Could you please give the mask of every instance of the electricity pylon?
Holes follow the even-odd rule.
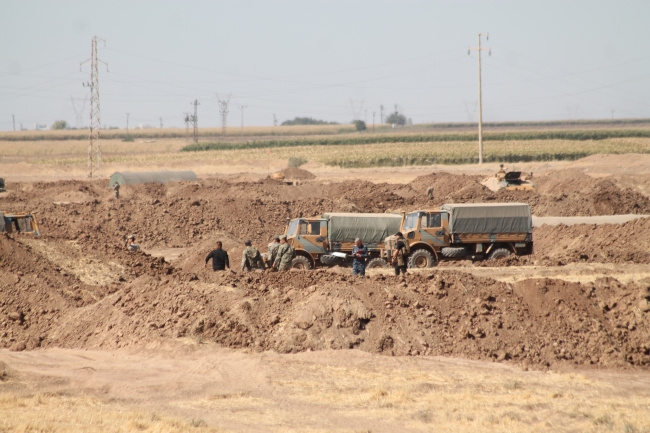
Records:
[[[97,44],[98,40],[102,41],[106,44],[105,40],[94,36],[91,45],[91,58],[85,61],[80,64],[80,71],[82,65],[91,61],[91,66],[90,81],[83,85],[90,88],[90,114],[89,137],[88,160],[88,177],[92,178],[95,171],[99,176],[101,164],[100,131],[101,126],[100,111],[99,87],[98,64],[103,63],[106,67],[108,73],[108,64],[97,58]]]

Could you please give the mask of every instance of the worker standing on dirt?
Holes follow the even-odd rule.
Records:
[[[246,240],[244,243],[246,247],[245,248],[242,255],[241,271],[245,270],[250,271],[256,269],[264,270],[264,265],[260,253],[258,249],[252,246],[251,240]]]
[[[134,235],[128,235],[126,239],[126,241],[125,246],[128,251],[136,251],[140,249],[139,245],[135,243],[135,239]]]
[[[114,187],[113,185],[114,197],[115,199],[119,199],[119,195],[120,185],[119,183],[115,183]]]
[[[294,254],[294,248],[287,242],[285,234],[280,237],[280,244],[277,250],[276,257],[272,268],[282,271],[286,271],[290,269]]]
[[[505,179],[506,172],[505,172],[504,168],[504,164],[500,164],[500,170],[497,172],[496,177],[500,180]]]
[[[434,188],[433,186],[429,186],[427,190],[427,195],[429,199],[433,199],[434,197]]]
[[[280,235],[275,235],[272,240],[272,242],[268,244],[266,256],[265,257],[267,266],[272,267],[274,263],[277,254],[277,250],[280,245]]]
[[[401,272],[404,276],[407,271],[407,256],[410,250],[408,246],[408,242],[404,238],[402,232],[396,233],[397,240],[395,248],[392,255],[392,262],[394,266],[395,274],[397,277]]]
[[[222,242],[217,240],[216,245],[216,249],[210,252],[206,258],[204,268],[207,268],[207,264],[210,259],[212,260],[213,271],[231,270],[229,266],[229,260],[227,252],[222,249]]]
[[[365,276],[366,262],[368,255],[368,250],[366,246],[362,242],[360,238],[355,238],[355,244],[352,251],[353,261],[353,275]]]

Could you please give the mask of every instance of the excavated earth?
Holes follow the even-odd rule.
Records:
[[[237,270],[244,239],[250,239],[263,250],[270,236],[282,232],[286,218],[317,215],[326,211],[381,212],[431,207],[447,202],[518,201],[530,203],[536,216],[560,216],[650,213],[649,197],[609,179],[594,179],[577,172],[538,179],[536,192],[491,192],[480,185],[478,177],[437,173],[421,177],[406,185],[375,184],[362,181],[325,184],[315,180],[293,187],[269,180],[254,182],[231,182],[216,180],[122,187],[120,200],[113,199],[105,181],[65,181],[50,183],[25,183],[0,196],[0,209],[7,212],[35,211],[43,236],[0,235],[0,346],[22,351],[41,347],[114,348],[139,345],[159,339],[193,338],[251,351],[275,350],[283,353],[334,348],[354,348],[390,355],[445,355],[519,363],[539,367],[561,364],[625,367],[650,365],[650,280],[625,284],[608,277],[584,285],[556,279],[530,279],[511,284],[458,272],[433,270],[404,277],[378,275],[356,279],[340,268],[282,273],[214,273],[203,269],[204,258],[216,239],[221,239]],[[543,226],[534,230],[535,255],[499,262],[501,266],[536,264],[542,266],[584,262],[650,264],[650,219],[640,219],[620,225]],[[123,247],[125,234],[134,234],[145,251],[183,248],[184,254],[172,263],[141,251],[129,254]],[[424,191],[434,185],[435,198],[430,202]]]

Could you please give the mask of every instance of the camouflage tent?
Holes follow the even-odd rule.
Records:
[[[163,171],[141,172],[116,172],[110,177],[109,188],[113,188],[115,184],[125,185],[126,184],[157,183],[164,183],[176,181],[196,181],[197,177],[194,171]]]

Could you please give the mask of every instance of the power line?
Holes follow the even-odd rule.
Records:
[[[478,33],[478,47],[470,47],[468,50],[468,56],[471,51],[477,51],[478,55],[478,135],[479,157],[479,164],[483,164],[483,155],[482,132],[482,100],[481,77],[481,51],[488,51],[489,56],[491,53],[490,48],[481,48],[481,37],[484,36],[486,37],[486,41],[489,40],[489,34]]]
[[[101,162],[100,135],[101,122],[100,113],[99,84],[98,63],[105,63],[108,73],[108,64],[97,58],[97,41],[100,40],[106,44],[105,40],[94,36],[91,43],[91,59],[82,62],[80,66],[90,61],[91,63],[91,69],[90,82],[83,85],[90,88],[90,114],[88,160],[88,177],[93,178],[93,170],[100,174]]]

